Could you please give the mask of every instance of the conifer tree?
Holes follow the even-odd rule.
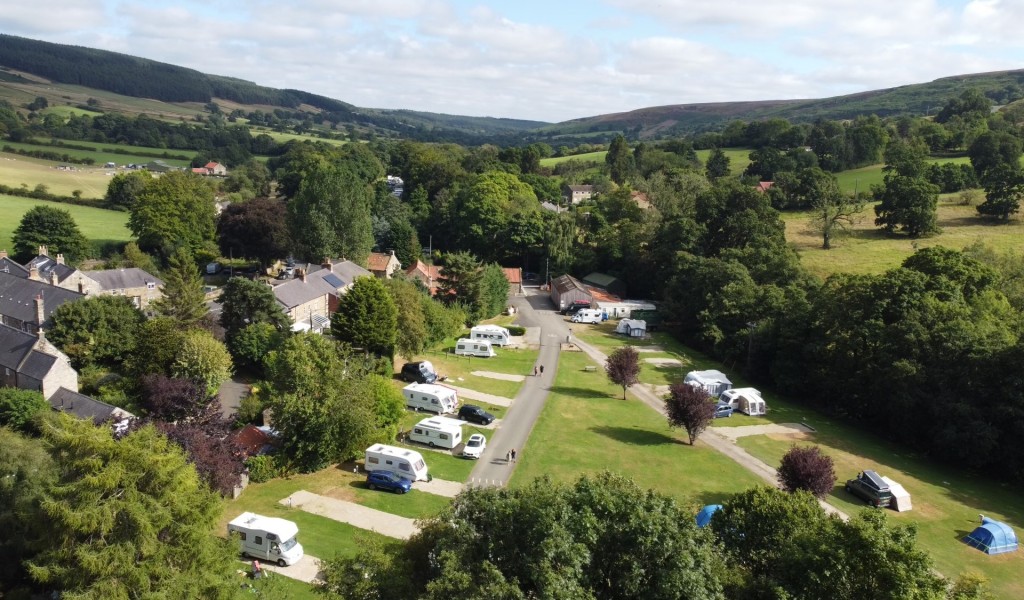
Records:
[[[175,319],[185,326],[192,326],[205,316],[207,312],[201,278],[191,254],[186,248],[180,247],[169,258],[169,266],[164,275],[163,297],[153,304],[159,314]]]

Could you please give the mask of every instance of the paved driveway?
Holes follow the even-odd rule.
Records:
[[[363,506],[355,503],[318,495],[304,490],[300,490],[281,500],[280,504],[300,509],[307,512],[345,523],[398,539],[408,539],[418,531],[414,520]]]

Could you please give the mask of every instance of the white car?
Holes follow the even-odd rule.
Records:
[[[462,454],[463,457],[478,459],[481,457],[482,453],[486,447],[486,439],[484,435],[480,434],[472,434],[468,439],[463,447]]]

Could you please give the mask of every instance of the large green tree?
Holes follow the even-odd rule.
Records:
[[[1024,196],[1024,172],[1018,165],[1000,164],[988,169],[984,179],[985,201],[976,207],[979,214],[1000,219],[1006,220],[1013,214],[1019,212],[1021,200]]]
[[[373,277],[358,277],[350,288],[340,299],[338,309],[331,317],[331,329],[335,336],[340,340],[380,356],[393,357],[397,335],[398,313],[395,303],[381,279]]]
[[[224,344],[215,338],[208,331],[196,329],[188,332],[184,335],[172,368],[172,373],[175,377],[189,379],[200,382],[205,385],[208,393],[212,395],[216,392],[220,385],[230,377],[232,362],[230,354]]]
[[[446,254],[443,257],[444,268],[438,286],[437,296],[447,301],[461,303],[471,311],[470,318],[477,319],[479,314],[479,309],[481,290],[481,266],[477,257],[470,253],[465,251]]]
[[[936,212],[939,188],[925,180],[927,148],[920,140],[903,141],[898,139],[890,143],[885,152],[884,182],[882,186],[873,186],[872,190],[876,199],[880,201],[874,208],[876,215],[875,224],[890,232],[900,229],[915,237],[938,232]]]
[[[45,539],[44,521],[41,517],[39,507],[48,494],[49,488],[57,482],[58,472],[41,439],[26,437],[5,427],[0,427],[0,527],[5,533],[0,538],[0,551],[5,558],[0,563],[0,588],[14,596],[19,588],[28,589],[31,585],[24,562],[49,545],[49,541]],[[33,391],[45,405],[40,393]]]
[[[97,365],[117,369],[134,353],[139,330],[146,317],[125,296],[98,296],[63,304],[52,313],[52,327],[47,333],[48,338],[70,358],[73,366],[80,368],[91,365]]]
[[[286,221],[286,204],[282,201],[260,197],[245,202],[233,203],[225,208],[218,218],[217,229],[218,244],[222,255],[259,260],[262,265],[268,265],[275,260],[286,256],[290,248],[290,236]]]
[[[192,256],[185,247],[179,247],[168,259],[168,268],[163,272],[164,282],[162,290],[163,296],[153,304],[155,311],[161,315],[175,319],[183,326],[189,327],[199,322],[207,313],[203,284],[198,267]]]
[[[45,524],[47,547],[28,562],[32,578],[47,589],[55,589],[76,598],[101,600],[152,597],[175,598],[232,598],[237,591],[236,548],[231,541],[210,534],[223,513],[219,498],[203,484],[181,450],[149,425],[116,440],[110,429],[62,415],[43,431],[60,479],[50,489],[37,517]]]
[[[22,217],[18,225],[12,233],[13,251],[12,257],[17,261],[24,264],[36,256],[40,246],[46,246],[50,256],[55,256],[59,253],[64,255],[64,260],[70,264],[76,264],[85,258],[89,251],[89,244],[68,210],[49,206],[40,205],[29,209]]]
[[[359,178],[356,173],[348,168],[329,165],[318,165],[305,175],[294,198],[288,204],[288,222],[298,255],[309,260],[318,261],[326,257],[344,257],[358,263],[364,263],[373,246],[370,208],[372,197],[370,185]]]
[[[630,151],[629,145],[624,136],[619,133],[611,142],[607,153],[605,157],[605,163],[608,169],[609,175],[614,182],[622,185],[632,175],[635,169],[634,158]]]
[[[424,349],[428,338],[426,319],[423,308],[422,299],[427,296],[412,282],[399,278],[393,278],[385,281],[389,293],[397,309],[397,333],[395,343],[395,347],[398,354],[407,359],[411,360]]]
[[[705,166],[705,172],[708,179],[713,180],[730,175],[730,158],[720,149],[716,147],[711,149],[710,153]]]
[[[126,210],[131,210],[148,183],[152,181],[153,177],[148,171],[129,171],[131,172],[117,174],[110,180],[104,199],[111,206]]]
[[[213,192],[201,177],[186,172],[169,172],[147,182],[131,208],[129,227],[137,238],[141,249],[168,257],[176,247],[184,246],[194,253],[211,245],[215,239],[216,219]]]
[[[283,309],[276,299],[271,288],[264,283],[240,277],[232,277],[224,287],[220,299],[222,306],[220,321],[228,341],[246,326],[256,323],[267,323],[282,331],[287,329],[290,323]]]
[[[540,205],[532,188],[513,174],[500,171],[490,171],[474,177],[469,185],[461,189],[456,202],[454,228],[461,247],[488,259],[500,259],[507,255],[519,256],[525,248],[535,243],[534,236],[538,235]],[[516,227],[516,223],[525,223],[526,227]]]

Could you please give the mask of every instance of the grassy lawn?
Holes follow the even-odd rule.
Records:
[[[514,398],[522,383],[472,375],[472,371],[485,371],[526,376],[531,375],[538,353],[536,349],[495,348],[496,356],[488,358],[457,356],[453,353],[456,340],[450,340],[438,349],[428,351],[417,360],[428,360],[434,365],[436,372],[449,378],[448,382],[456,386],[505,397]]]
[[[24,214],[36,205],[44,205],[68,210],[86,238],[92,241],[111,241],[126,242],[131,239],[131,232],[126,228],[129,213],[82,206],[42,201],[28,198],[0,195],[0,249],[12,249],[11,235]]]
[[[95,165],[75,165],[78,169],[97,169],[105,172],[110,169],[102,169],[102,165],[109,161],[121,165],[132,163],[147,163],[157,159],[150,156],[117,153],[109,151],[110,148],[118,148],[128,152],[137,151],[141,152],[166,153],[172,156],[185,155],[192,156],[196,151],[136,147],[128,145],[102,144],[70,141],[69,144],[96,147],[96,151],[74,149],[63,147],[29,143],[4,141],[0,146],[10,146],[17,149],[32,151],[37,150],[65,154],[72,158],[79,159],[93,158]],[[171,166],[188,167],[191,159],[159,158]]]
[[[419,444],[398,443],[397,446],[408,448],[421,453],[428,467],[428,472],[432,477],[449,481],[464,482],[468,479],[470,473],[475,465],[475,461],[454,456],[449,453],[444,453],[431,450]]]
[[[570,160],[576,160],[584,162],[591,161],[595,161],[603,164],[608,151],[599,151],[595,152],[585,153],[575,155],[559,157],[551,157],[540,159],[540,166],[553,167],[558,164]]]
[[[1024,528],[1024,505],[1021,501],[1021,491],[948,468],[938,466],[897,446],[853,428],[814,414],[808,420],[818,432],[802,436],[763,435],[740,438],[738,443],[753,455],[775,466],[793,443],[818,445],[834,459],[838,481],[828,501],[849,514],[865,508],[861,501],[845,492],[842,484],[861,470],[872,469],[901,483],[912,496],[913,510],[902,513],[887,510],[887,515],[893,522],[911,522],[917,524],[919,544],[929,551],[940,571],[951,578],[966,570],[975,570],[984,574],[990,581],[996,598],[1024,598],[1024,554],[1019,552],[996,556],[988,556],[963,544],[960,539],[979,524],[978,513],[1006,521],[1019,532]],[[773,409],[780,405],[776,400]]]
[[[322,599],[323,596],[316,592],[314,587],[310,584],[281,575],[272,574],[273,580],[266,580],[273,586],[272,591],[282,594],[280,597],[290,600],[313,600]]]
[[[887,234],[873,225],[874,213],[871,206],[867,207],[851,235],[834,243],[831,250],[821,250],[821,238],[807,230],[809,215],[805,213],[784,213],[787,240],[800,254],[802,264],[814,274],[823,277],[835,272],[844,272],[861,274],[878,273],[897,266],[917,248],[939,245],[960,249],[979,240],[1001,252],[1022,249],[1021,237],[1024,232],[1024,222],[1019,218],[1013,218],[1006,222],[996,222],[979,217],[975,207],[960,205],[954,195],[940,198],[938,209],[938,224],[942,231],[938,235],[914,240],[901,234]]]
[[[558,376],[512,478],[512,485],[523,485],[535,478],[545,475],[559,481],[573,481],[583,474],[608,470],[632,477],[642,488],[651,488],[695,505],[717,502],[758,482],[757,478],[726,457],[700,443],[693,447],[685,444],[685,432],[668,429],[665,419],[635,399],[622,401],[620,388],[609,383],[602,371],[586,372],[583,367],[593,364],[584,353],[568,352],[561,355]]]
[[[841,190],[848,192],[858,191],[870,193],[870,186],[883,184],[883,170],[884,164],[879,163],[860,168],[835,173]],[[943,164],[947,163],[964,164],[970,164],[969,157],[936,157],[928,158],[927,162],[931,164]]]
[[[277,132],[266,128],[250,126],[252,136],[255,137],[261,134],[265,134],[273,138],[276,142],[283,143],[293,140],[317,142],[323,142],[331,145],[340,146],[350,143],[345,140],[327,139],[312,135],[301,134],[281,132]]]

